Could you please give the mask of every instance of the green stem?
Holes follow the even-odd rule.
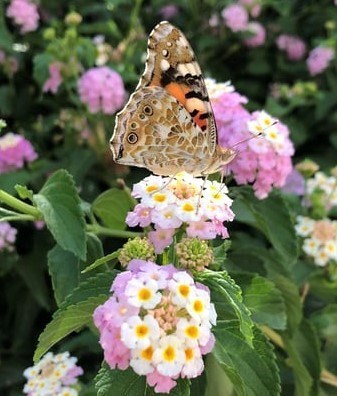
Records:
[[[25,203],[9,194],[3,190],[0,190],[0,202],[2,202],[14,209],[22,213],[33,216],[35,220],[41,218],[41,214],[39,210],[33,206]]]
[[[103,235],[120,238],[133,238],[139,236],[143,236],[143,233],[129,231],[119,230],[112,229],[101,226],[97,224],[93,224],[95,225],[88,225],[86,226],[86,230],[93,233],[97,235]]]
[[[35,221],[36,219],[34,216],[22,214],[18,214],[16,215],[8,216],[0,219],[0,222],[7,221],[5,222],[16,221]]]

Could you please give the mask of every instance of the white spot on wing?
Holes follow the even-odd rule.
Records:
[[[170,65],[168,61],[164,59],[162,60],[161,60],[160,64],[161,70],[166,71],[169,69]]]

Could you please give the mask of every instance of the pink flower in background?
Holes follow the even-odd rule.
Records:
[[[123,81],[120,75],[115,71],[106,66],[92,68],[85,72],[79,80],[78,83],[78,89],[81,101],[87,105],[91,113],[97,113],[101,111],[106,114],[113,114],[122,107],[125,101],[126,95]]]
[[[251,15],[252,17],[256,18],[260,15],[262,7],[261,8],[260,0],[239,0],[238,2],[240,5],[245,6]]]
[[[292,143],[289,138],[289,130],[285,125],[275,120],[263,111],[250,114],[243,106],[248,100],[236,92],[224,91],[222,95],[212,95],[213,89],[210,93],[210,97],[212,104],[218,129],[219,139],[220,146],[235,148],[238,153],[235,159],[227,165],[227,171],[231,171],[235,179],[238,184],[244,184],[253,183],[253,188],[257,197],[261,199],[267,197],[273,187],[281,187],[285,184],[287,177],[292,170],[291,156],[295,153]],[[258,136],[252,136],[252,133]]]
[[[22,34],[36,30],[38,28],[39,16],[37,6],[35,3],[29,0],[12,0],[6,11],[6,15],[12,18],[17,25],[20,26],[20,31]]]
[[[10,132],[1,137],[0,138],[0,174],[9,172],[23,167],[25,162],[31,162],[37,158],[37,154],[34,149],[31,143],[22,136]]]
[[[49,77],[45,82],[42,88],[43,92],[51,92],[54,94],[56,94],[60,85],[62,82],[61,70],[62,64],[58,62],[55,62],[49,65]]]
[[[291,35],[283,34],[277,38],[276,43],[277,47],[282,50],[283,50],[287,53],[287,57],[291,60],[293,61],[297,61],[303,58],[306,52],[306,46],[304,42],[300,37]]]
[[[292,171],[287,177],[285,185],[282,187],[282,191],[286,193],[302,196],[305,194],[305,178],[300,174],[302,173],[298,172],[294,167]]]
[[[308,70],[311,75],[316,75],[322,73],[328,66],[330,62],[334,59],[335,53],[333,49],[332,48],[322,47],[317,47],[310,51],[309,56],[306,61]]]
[[[266,31],[264,27],[264,26],[257,22],[250,22],[247,27],[246,31],[252,34],[252,35],[244,40],[244,43],[249,47],[256,47],[260,46],[264,44],[266,39]]]
[[[179,10],[178,6],[174,4],[168,4],[166,5],[161,7],[159,11],[159,13],[163,18],[164,20],[168,20],[173,18],[174,17],[178,14]]]
[[[14,245],[16,238],[17,230],[11,226],[8,222],[0,222],[0,252],[6,251],[10,251],[10,252],[14,250]]]
[[[242,6],[238,4],[231,4],[223,9],[221,13],[222,16],[224,20],[226,26],[234,32],[245,30],[247,27],[249,16],[247,10]]]

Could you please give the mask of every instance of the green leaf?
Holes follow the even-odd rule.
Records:
[[[146,383],[146,377],[138,375],[130,368],[126,370],[113,370],[108,367],[106,363],[103,363],[102,367],[97,375],[95,379],[96,384],[97,396],[147,396],[164,395],[161,393],[155,393],[153,389]],[[189,384],[188,380],[179,379],[175,388],[171,389],[170,395],[175,396],[190,396]]]
[[[302,309],[302,304],[298,290],[297,286],[288,279],[281,275],[276,275],[271,278],[276,287],[282,294],[285,305],[287,316],[287,330],[291,333],[295,331],[300,323],[302,319],[303,314]]]
[[[268,198],[259,201],[253,194],[251,190],[247,188],[241,188],[234,191],[238,193],[233,203],[233,210],[236,215],[235,220],[248,224],[260,230],[270,242],[275,250],[282,258],[286,266],[291,269],[295,263],[297,256],[297,240],[290,214],[288,209],[284,201],[280,195],[276,193],[272,193]]]
[[[194,274],[195,279],[201,282],[210,288],[211,292],[211,300],[215,305],[218,316],[222,318],[231,318],[229,317],[231,310],[233,313],[233,317],[236,317],[239,321],[240,330],[247,343],[251,345],[253,337],[253,330],[252,332],[253,323],[250,317],[250,313],[246,306],[242,303],[242,297],[240,288],[235,283],[226,272],[203,271],[199,273]]]
[[[106,301],[109,295],[109,290],[114,279],[118,272],[113,270],[111,273],[101,273],[94,276],[81,283],[72,293],[67,296],[61,304],[58,310],[54,313],[52,321],[46,327],[40,336],[34,359],[39,360],[41,356],[47,352],[53,345],[74,331],[78,331],[84,326],[91,326],[92,322],[92,315],[95,308]]]
[[[53,249],[48,252],[48,261],[49,273],[51,277],[54,294],[58,307],[64,299],[74,288],[78,286],[79,278],[79,258],[72,253],[63,249],[57,244]]]
[[[321,337],[328,340],[333,344],[337,345],[337,303],[327,305],[324,309],[323,309],[314,313],[310,318],[311,323],[313,324]]]
[[[118,250],[114,252],[105,256],[101,257],[96,260],[90,265],[83,270],[82,273],[86,273],[106,263],[111,260],[118,258],[120,251],[121,250]]]
[[[307,320],[303,320],[297,330],[293,334],[291,338],[286,333],[283,335],[283,339],[286,351],[289,356],[289,364],[293,371],[295,382],[295,396],[310,395],[317,395],[319,385],[321,369],[319,347],[319,342],[311,324]]]
[[[231,380],[238,395],[251,395],[262,396],[279,395],[281,390],[279,374],[274,355],[273,348],[259,329],[254,328],[254,332],[253,347],[249,346],[245,341],[240,332],[237,321],[219,321],[214,330],[213,329],[216,339],[216,343],[212,353],[226,374]]]
[[[112,188],[102,194],[93,202],[92,207],[93,212],[102,220],[103,224],[110,228],[122,230],[126,228],[125,220],[127,213],[133,208],[133,203],[129,195],[125,190],[121,190],[116,188]]]
[[[50,54],[46,53],[42,53],[37,55],[33,58],[33,75],[34,79],[38,82],[40,86],[42,86],[49,76],[49,65],[54,59]]]
[[[35,362],[39,360],[51,347],[74,331],[78,331],[85,326],[88,326],[92,324],[92,316],[95,308],[106,301],[107,297],[106,295],[98,295],[61,310],[56,311],[51,322],[47,325],[41,334],[38,341],[38,345],[35,351],[34,358]]]
[[[252,274],[235,274],[234,279],[241,287],[243,295],[243,301],[252,314],[252,319],[257,323],[266,325],[274,329],[282,330],[286,330],[287,321],[285,303],[281,292],[276,287],[274,283],[266,278]]]
[[[43,215],[46,224],[56,241],[63,249],[71,252],[78,257],[84,260],[86,256],[86,241],[84,217],[80,207],[80,200],[71,175],[66,170],[59,170],[52,175],[47,181],[39,193],[34,196],[34,202]]]

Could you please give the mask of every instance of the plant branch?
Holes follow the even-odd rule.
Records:
[[[86,226],[86,230],[93,233],[97,235],[102,235],[120,238],[133,238],[139,236],[143,236],[143,233],[137,232],[128,231],[112,229],[98,225],[99,224],[94,224],[92,225],[88,225]]]
[[[39,219],[41,218],[41,214],[39,210],[33,206],[26,203],[20,200],[9,194],[3,190],[0,190],[0,202],[4,203],[10,207],[24,214],[30,215],[34,217],[34,219]]]

